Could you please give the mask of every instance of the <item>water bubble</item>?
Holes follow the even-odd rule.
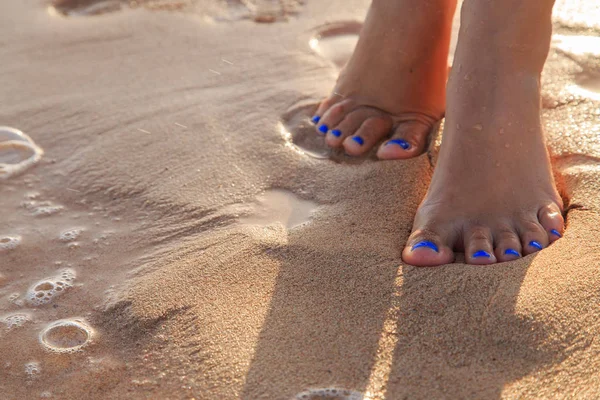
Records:
[[[93,331],[86,323],[81,320],[73,319],[66,319],[53,322],[44,329],[40,334],[39,338],[42,345],[47,349],[54,352],[65,353],[70,353],[78,351],[89,344],[93,335]]]
[[[23,313],[16,313],[14,314],[10,314],[0,318],[0,322],[2,322],[6,325],[7,329],[11,329],[23,326],[26,323],[31,321],[30,315]]]
[[[474,129],[478,131],[481,131],[483,129],[483,125],[479,123],[475,125],[474,124],[473,129]]]
[[[41,372],[41,368],[39,362],[35,361],[31,361],[33,362],[26,363],[24,367],[26,375],[29,377],[27,378],[33,378],[37,376]]]
[[[70,242],[78,239],[81,234],[83,230],[84,229],[74,228],[63,232],[60,234],[59,239],[64,242]]]
[[[35,200],[39,198],[40,194],[39,192],[28,192],[24,197],[27,199],[31,200]]]
[[[9,302],[14,304],[20,306],[23,304],[22,300],[19,300],[20,294],[21,293],[15,292],[8,296],[8,300]]]
[[[22,132],[16,129],[4,126],[0,126],[0,179],[8,179],[23,172],[38,162],[41,158],[43,154],[43,150],[35,144],[31,138]]]
[[[55,205],[51,206],[47,206],[37,207],[37,208],[33,210],[32,215],[36,217],[40,217],[49,216],[57,213],[63,210],[65,208],[62,206],[58,205]]]
[[[49,216],[57,213],[63,210],[64,206],[55,204],[50,201],[44,201],[28,200],[22,202],[21,206],[31,211],[31,215],[36,217],[40,217]]]
[[[75,276],[75,271],[69,268],[65,268],[58,273],[55,277],[47,278],[37,282],[28,290],[26,297],[27,299],[32,305],[37,306],[49,303],[54,298],[64,292],[68,288],[72,287]]]
[[[6,250],[10,250],[14,249],[19,246],[22,240],[21,236],[17,235],[8,235],[0,237],[0,251]]]
[[[304,392],[300,393],[295,396],[295,400],[364,400],[364,395],[358,392],[345,389],[333,388],[320,388],[318,389],[310,389]]]

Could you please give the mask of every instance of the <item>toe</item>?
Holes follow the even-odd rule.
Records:
[[[495,252],[496,257],[499,262],[504,262],[514,260],[521,257],[522,252],[520,239],[516,231],[515,231],[509,227],[497,230],[494,234],[495,242],[496,243]]]
[[[344,99],[341,96],[333,95],[320,102],[318,107],[314,114],[311,118],[312,123],[317,125],[320,121],[328,109],[329,109],[335,104]]]
[[[354,135],[367,119],[379,115],[379,113],[374,110],[366,108],[359,108],[346,114],[340,123],[330,128],[326,136],[326,143],[331,147],[337,148],[342,146],[342,144],[347,137]]]
[[[378,158],[383,159],[405,159],[415,157],[423,153],[426,145],[428,136],[431,130],[431,126],[420,121],[406,121],[400,123],[396,128],[391,138],[380,145],[377,154]]]
[[[487,228],[481,227],[474,227],[469,229],[468,229],[464,236],[465,238],[464,246],[465,250],[465,259],[468,264],[483,265],[492,264],[498,261],[497,260],[493,250],[493,243],[491,231]]]
[[[454,259],[454,253],[451,248],[442,240],[440,236],[434,233],[423,230],[416,230],[408,240],[402,254],[402,258],[405,263],[416,266],[435,266],[452,263]]]
[[[526,255],[539,251],[548,246],[549,242],[548,234],[542,226],[536,221],[531,220],[527,221],[524,221],[519,229],[519,233],[521,238],[522,250],[523,254]]]
[[[324,135],[329,131],[331,127],[337,126],[344,118],[354,107],[355,105],[354,101],[347,99],[333,104],[329,109],[328,108],[320,119],[317,125],[317,133]]]
[[[551,243],[557,240],[562,237],[564,229],[564,218],[560,209],[558,205],[554,203],[541,208],[538,213],[538,219],[540,223],[547,233],[548,237],[549,243]]]
[[[385,136],[388,134],[392,126],[392,121],[390,117],[377,116],[375,117],[371,117],[364,121],[358,130],[352,135],[346,138],[343,143],[344,148],[347,154],[355,156],[361,155],[367,152]]]

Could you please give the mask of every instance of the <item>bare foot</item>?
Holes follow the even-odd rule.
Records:
[[[326,143],[332,147],[343,147],[349,155],[361,155],[373,148],[382,139],[393,132],[391,138],[380,146],[377,155],[383,159],[397,159],[414,157],[424,152],[428,135],[434,124],[443,117],[445,106],[445,88],[447,77],[447,61],[452,19],[457,0],[416,1],[412,0],[373,0],[356,48],[350,60],[341,73],[331,96],[322,102],[312,120],[317,126],[317,133],[326,134]]]
[[[428,193],[417,211],[412,233],[403,252],[403,261],[416,266],[431,266],[453,262],[455,250],[463,251],[468,264],[489,264],[511,260],[541,250],[562,236],[564,226],[561,199],[555,187],[540,120],[540,74],[548,51],[551,30],[550,19],[552,0],[529,2],[525,0],[506,0],[510,3],[480,0],[467,0],[463,9],[463,20],[455,62],[448,86],[448,106],[440,155]]]

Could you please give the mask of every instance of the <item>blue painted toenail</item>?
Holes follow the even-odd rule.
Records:
[[[439,250],[436,244],[430,241],[421,241],[413,246],[410,251],[414,251],[416,249],[424,247],[434,250],[435,252],[439,252]]]
[[[562,236],[558,230],[554,229],[553,228],[550,232],[555,235],[559,237],[560,239]]]
[[[340,137],[342,133],[340,130],[337,130],[335,129],[330,131],[331,134],[336,137]]]
[[[529,244],[530,246],[535,248],[542,251],[543,247],[539,242],[535,241],[531,241]]]
[[[506,255],[511,255],[519,257],[521,255],[516,250],[512,249],[506,249],[504,253]]]
[[[351,138],[353,139],[352,140],[359,144],[359,145],[363,145],[364,143],[364,139],[359,136],[355,136]]]
[[[473,258],[483,258],[481,257],[487,258],[491,258],[491,256],[488,252],[481,250],[479,250],[473,254]]]
[[[327,133],[329,129],[327,125],[323,124],[318,127],[318,130],[323,133]]]
[[[399,145],[402,149],[406,150],[410,148],[411,147],[409,143],[402,139],[393,139],[389,141],[388,141],[386,145],[395,144]]]
[[[320,120],[321,117],[319,116],[315,116],[310,120],[315,124],[317,124]]]

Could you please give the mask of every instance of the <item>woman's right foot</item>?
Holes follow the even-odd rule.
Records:
[[[445,108],[445,90],[448,67],[447,63],[452,21],[457,0],[435,0],[431,1],[411,0],[373,0],[354,53],[348,63],[341,72],[332,95],[321,103],[312,121],[317,125],[317,132],[326,135],[326,143],[333,148],[343,147],[347,154],[356,156],[366,153],[391,133],[391,137],[379,147],[377,154],[380,159],[404,159],[418,156],[424,152],[428,136],[434,125],[443,117]]]

